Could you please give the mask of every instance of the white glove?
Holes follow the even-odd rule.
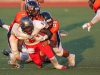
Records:
[[[88,28],[88,31],[90,31],[91,25],[90,27],[90,23],[85,23],[82,27],[83,29]]]

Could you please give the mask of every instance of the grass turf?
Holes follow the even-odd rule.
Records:
[[[67,49],[70,53],[74,53],[76,56],[76,66],[72,68],[70,68],[66,70],[60,70],[52,69],[53,65],[51,64],[44,64],[44,65],[43,69],[38,69],[36,65],[31,63],[29,64],[24,64],[24,68],[20,69],[15,69],[8,65],[7,62],[9,59],[8,57],[3,55],[2,52],[3,49],[9,49],[7,42],[6,36],[7,30],[0,28],[0,75],[99,75],[100,73],[100,41],[99,37],[100,35],[98,34],[100,31],[99,27],[99,22],[93,26],[92,27],[90,32],[87,31],[87,29],[84,29],[83,31],[82,26],[83,24],[90,21],[94,16],[95,15],[93,11],[88,7],[59,7],[49,8],[51,7],[46,8],[42,7],[41,10],[42,11],[49,11],[51,13],[53,17],[59,21],[60,25],[60,30],[66,30],[68,32],[68,36],[67,37],[63,37],[61,38],[63,47]],[[6,24],[10,24],[10,23],[14,18],[15,13],[21,9],[17,8],[0,8],[0,18],[2,18]],[[57,55],[57,58],[60,64],[68,65],[68,60],[62,57],[58,57]],[[20,64],[22,64],[21,62]]]

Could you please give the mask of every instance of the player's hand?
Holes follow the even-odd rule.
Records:
[[[0,18],[0,26],[1,28],[3,24],[4,26],[4,23]]]
[[[85,23],[82,27],[83,29],[88,28],[88,31],[90,31],[91,25],[90,27],[90,23]]]

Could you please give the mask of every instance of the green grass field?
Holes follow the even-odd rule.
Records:
[[[44,65],[43,69],[38,69],[36,65],[32,63],[28,64],[24,64],[24,68],[20,69],[15,69],[8,65],[7,63],[9,59],[8,57],[3,55],[2,52],[3,49],[9,49],[7,42],[6,36],[7,30],[0,28],[0,75],[100,75],[100,34],[98,34],[100,31],[100,27],[99,22],[93,26],[92,27],[90,32],[87,31],[87,29],[84,29],[83,31],[82,26],[83,24],[88,22],[89,21],[94,17],[95,13],[88,7],[57,7],[49,8],[51,7],[46,8],[42,7],[41,10],[42,11],[49,11],[52,15],[53,17],[59,21],[60,25],[60,30],[66,30],[68,32],[68,36],[67,37],[63,37],[61,38],[62,42],[64,48],[68,49],[70,53],[74,53],[76,56],[76,66],[72,68],[70,68],[66,70],[62,70],[52,69],[53,65],[51,64],[44,64]],[[21,9],[17,8],[0,8],[0,18],[2,18],[6,24],[10,24],[10,23],[14,18],[15,13]],[[58,57],[57,55],[57,58],[60,64],[68,65],[68,60],[62,57]],[[22,64],[21,62],[20,64]]]

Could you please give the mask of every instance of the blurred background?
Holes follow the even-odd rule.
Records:
[[[41,6],[51,6],[49,7],[54,6],[52,7],[57,6],[88,6],[88,0],[44,0],[44,3],[41,3]],[[0,7],[13,7],[11,6],[16,7],[20,7],[21,0],[8,0],[10,1],[4,0],[0,0]]]
[[[72,2],[75,1],[73,2],[77,1],[82,2],[87,1],[89,0],[45,0],[45,2],[66,2],[64,1]],[[4,0],[0,0],[0,2],[20,2],[22,0],[8,0],[10,1]]]

